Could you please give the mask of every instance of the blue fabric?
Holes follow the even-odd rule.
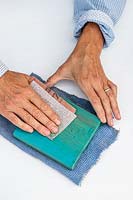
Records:
[[[90,169],[96,163],[99,158],[100,154],[107,148],[116,140],[118,133],[118,131],[109,126],[105,124],[100,126],[88,147],[86,149],[81,156],[77,165],[74,170],[69,170],[54,161],[40,153],[25,144],[18,140],[14,138],[12,134],[16,127],[12,124],[6,119],[1,116],[0,117],[0,135],[1,135],[12,143],[19,147],[21,149],[25,152],[41,160],[42,162],[55,169],[67,177],[76,184],[78,185],[82,182],[81,181],[85,175]],[[53,90],[59,95],[63,97],[69,98],[70,100],[88,111],[94,114],[95,114],[95,112],[92,107],[89,101],[79,98],[73,95],[71,95],[59,89],[54,87]],[[42,80],[38,75],[32,74],[33,75],[37,77],[38,79]]]
[[[113,40],[114,38],[114,34],[113,27],[118,21],[120,17],[125,6],[126,0],[74,0],[74,14],[75,26],[74,35],[75,37],[79,37],[80,34],[82,29],[87,22],[93,22],[98,24],[103,34],[105,41],[105,47],[108,47]]]

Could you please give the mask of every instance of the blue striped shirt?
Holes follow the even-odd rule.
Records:
[[[87,22],[94,22],[98,24],[101,30],[105,40],[105,42],[104,46],[107,47],[108,47],[113,40],[114,38],[114,33],[113,28],[115,24],[116,24],[120,17],[124,8],[126,1],[127,0],[74,0],[74,14],[75,26],[74,35],[75,37],[79,37],[82,29]],[[8,67],[6,66],[0,61],[0,78],[8,69]]]
[[[110,43],[114,40],[114,33],[113,28],[114,26],[118,21],[120,17],[125,6],[126,0],[74,0],[74,14],[75,26],[74,35],[75,37],[79,37],[82,29],[87,22],[94,22],[98,24],[103,35],[105,40],[105,42],[104,46],[107,47],[111,44]]]

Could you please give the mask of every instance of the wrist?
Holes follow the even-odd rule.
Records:
[[[98,25],[94,23],[87,23],[83,30],[78,42],[77,47],[82,48],[84,48],[87,54],[90,54],[90,52],[94,51],[94,53],[100,55],[103,48],[104,43],[104,39],[101,31]]]

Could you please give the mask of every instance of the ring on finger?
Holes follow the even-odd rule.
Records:
[[[112,88],[106,87],[104,90],[105,93],[108,93],[111,89]]]

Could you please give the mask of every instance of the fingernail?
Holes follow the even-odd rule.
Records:
[[[50,135],[52,133],[48,130],[46,130],[42,133],[45,135]]]
[[[57,133],[58,132],[58,128],[54,127],[51,128],[51,129],[53,133]]]
[[[59,125],[61,124],[60,120],[56,119],[55,118],[55,122],[58,126]]]
[[[121,118],[121,116],[119,112],[117,116],[120,120]]]
[[[34,130],[31,128],[29,128],[28,131],[29,133],[33,133]]]
[[[114,123],[112,119],[110,122],[111,127],[112,126],[114,126]]]
[[[106,118],[104,116],[102,119],[102,123],[106,123]]]

